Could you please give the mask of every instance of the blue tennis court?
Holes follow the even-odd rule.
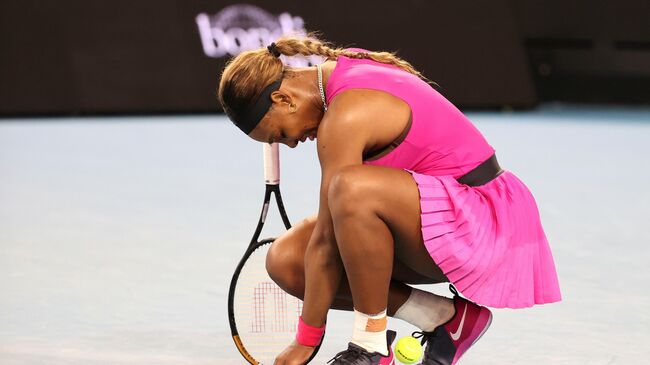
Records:
[[[225,310],[230,276],[247,245],[258,218],[263,189],[261,145],[246,137],[221,115],[22,119],[2,119],[0,128],[0,363],[9,365],[36,364],[243,364],[231,339]],[[527,184],[537,199],[543,224],[555,257],[563,296],[561,303],[518,311],[497,309],[492,327],[463,360],[463,364],[589,365],[644,364],[650,357],[650,291],[646,288],[650,278],[650,188],[650,108],[545,104],[536,110],[523,112],[468,112],[468,116],[496,149],[501,166],[516,173]],[[283,197],[292,222],[316,212],[320,171],[313,141],[291,149],[281,146]],[[351,332],[351,313],[330,312],[328,332],[317,363],[324,362],[345,346]],[[281,232],[281,221],[274,215],[264,231],[269,237]],[[404,337],[414,329],[393,319],[388,325]],[[449,293],[443,284],[432,288],[438,293]]]

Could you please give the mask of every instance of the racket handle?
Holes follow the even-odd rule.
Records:
[[[280,179],[279,152],[279,147],[278,143],[274,143],[270,146],[267,142],[263,144],[264,152],[264,175],[265,183],[271,185],[279,185]]]

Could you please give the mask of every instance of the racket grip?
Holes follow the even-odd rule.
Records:
[[[274,143],[270,146],[267,142],[263,144],[264,152],[264,175],[265,183],[271,185],[278,185],[280,181],[279,151],[279,147],[278,143]]]

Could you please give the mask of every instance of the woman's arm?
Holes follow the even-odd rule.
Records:
[[[305,253],[305,295],[302,315],[305,322],[310,325],[318,327],[322,326],[326,319],[327,313],[335,297],[343,271],[342,265],[335,239],[333,225],[328,203],[328,192],[331,181],[342,168],[362,164],[362,156],[367,140],[367,135],[359,118],[360,113],[350,109],[345,100],[338,100],[337,105],[332,105],[319,127],[317,143],[318,154],[321,167],[320,201],[317,221]],[[345,113],[336,112],[345,109]]]
[[[374,146],[386,146],[399,135],[408,121],[410,110],[405,103],[385,93],[372,90],[355,89],[342,92],[333,99],[325,116],[319,126],[317,142],[318,155],[321,167],[320,201],[317,221],[305,253],[305,290],[302,317],[309,326],[320,327],[324,324],[328,312],[337,292],[343,272],[343,267],[335,240],[333,224],[328,202],[329,188],[339,171],[346,167],[362,164],[362,156],[365,151]],[[275,365],[290,365],[303,364],[313,352],[313,348],[300,345],[294,341],[276,358]],[[395,120],[404,120],[403,124],[395,123]]]

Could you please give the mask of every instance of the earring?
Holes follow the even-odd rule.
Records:
[[[297,106],[293,103],[292,102],[289,106],[289,109],[291,113],[293,113],[297,110]]]

